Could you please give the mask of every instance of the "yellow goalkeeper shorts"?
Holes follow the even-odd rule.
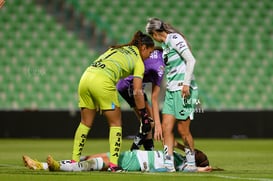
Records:
[[[115,109],[115,106],[120,107],[120,104],[118,98],[118,94],[115,83],[107,76],[107,74],[100,70],[91,69],[87,69],[82,76],[80,80],[78,89],[79,103],[79,107],[84,108],[94,109],[101,110],[110,110]]]

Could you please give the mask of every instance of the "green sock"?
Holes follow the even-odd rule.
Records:
[[[89,132],[90,128],[81,123],[80,123],[76,131],[74,138],[74,143],[73,147],[72,160],[77,161],[77,163],[80,159],[81,154],[86,141],[87,136]]]

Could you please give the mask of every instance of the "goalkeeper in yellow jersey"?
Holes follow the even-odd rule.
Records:
[[[97,111],[99,111],[107,118],[110,129],[109,130],[109,144],[110,148],[109,153],[109,171],[118,172],[123,169],[117,165],[122,143],[122,124],[120,104],[118,98],[118,92],[116,88],[116,85],[119,80],[133,74],[133,91],[136,107],[141,115],[142,127],[142,132],[148,132],[151,130],[150,119],[147,114],[145,107],[144,97],[142,87],[142,81],[144,73],[144,65],[143,61],[149,57],[154,48],[154,43],[151,37],[137,30],[132,40],[128,44],[113,46],[95,60],[84,72],[80,80],[78,89],[79,101],[79,106],[81,110],[81,121],[75,133],[73,149],[72,160],[79,161],[83,149],[89,132],[91,128]]]

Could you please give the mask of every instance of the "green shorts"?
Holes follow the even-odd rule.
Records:
[[[83,107],[91,109],[104,110],[110,110],[115,109],[115,106],[120,107],[120,104],[118,98],[118,92],[115,84],[103,71],[91,69],[93,70],[91,72],[90,69],[87,69],[82,76],[79,85],[78,89],[79,103],[79,107],[83,108]]]
[[[198,89],[194,89],[190,88],[190,97],[186,99],[183,99],[181,94],[181,90],[175,91],[166,91],[165,99],[164,101],[162,113],[164,114],[168,114],[173,115],[176,119],[181,120],[186,120],[189,116],[191,120],[193,119],[193,115],[195,111],[196,106],[198,99]]]

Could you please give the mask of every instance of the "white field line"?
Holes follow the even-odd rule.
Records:
[[[273,181],[273,179],[267,178],[254,178],[246,177],[230,176],[223,175],[217,174],[219,175],[210,175],[208,176],[222,178],[233,180],[242,180],[259,181]],[[164,172],[142,172],[142,174],[160,175],[169,176],[167,177],[172,176],[177,177],[180,175],[174,174],[166,174],[166,172],[162,173]],[[197,175],[194,173],[187,173],[185,174],[181,173],[182,178],[183,177],[185,176],[200,177],[204,177],[206,173],[205,173],[201,175]],[[135,174],[140,174],[140,172],[128,172],[126,173]]]
[[[238,179],[247,180],[262,181],[273,181],[273,179],[267,178],[255,178],[241,177],[233,176],[219,175],[210,175],[213,176],[223,178],[237,180]]]

